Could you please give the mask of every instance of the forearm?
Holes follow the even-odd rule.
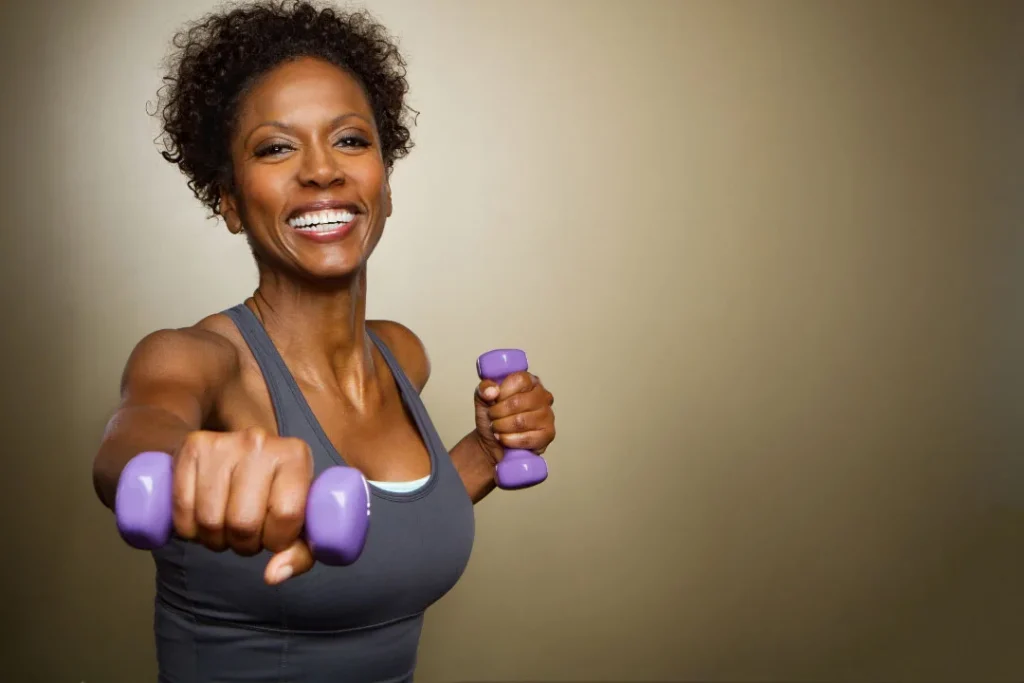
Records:
[[[461,439],[450,451],[450,457],[473,503],[477,503],[490,493],[496,487],[495,476],[495,468],[498,458],[479,437],[478,433],[474,430]]]
[[[144,451],[159,451],[174,454],[192,429],[184,420],[171,412],[155,407],[137,406],[121,408],[108,423],[102,442],[93,463],[93,481],[95,492],[102,503],[109,508],[113,508],[117,485],[122,471],[130,459]]]

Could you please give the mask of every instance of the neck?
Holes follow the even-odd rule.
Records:
[[[366,272],[364,266],[350,277],[319,287],[308,282],[300,282],[281,273],[260,268],[259,286],[246,304],[254,311],[281,354],[286,358],[296,377],[322,388],[338,389],[358,403],[363,403],[368,389],[374,384],[375,374],[369,341],[366,335],[365,303],[366,299]]]

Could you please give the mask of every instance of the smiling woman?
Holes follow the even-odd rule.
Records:
[[[244,234],[258,264],[259,282],[251,298],[185,328],[153,331],[136,345],[122,374],[122,403],[110,421],[94,462],[93,484],[102,503],[114,507],[119,477],[135,454],[158,450],[173,455],[173,538],[154,552],[157,570],[155,624],[160,680],[195,683],[202,681],[411,681],[424,612],[455,585],[467,565],[474,539],[473,505],[495,488],[494,470],[506,447],[543,452],[554,437],[553,397],[534,374],[515,372],[499,383],[483,380],[473,393],[475,427],[449,451],[444,447],[419,396],[431,372],[420,338],[399,322],[365,319],[368,263],[392,212],[390,170],[412,147],[406,122],[404,62],[382,28],[365,13],[344,13],[300,3],[246,5],[205,17],[178,34],[160,110],[165,132],[165,158],[179,166],[196,196],[236,234]],[[352,567],[329,567],[317,563],[301,534],[307,494],[313,477],[339,463],[359,470],[370,483],[374,524],[362,555]]]

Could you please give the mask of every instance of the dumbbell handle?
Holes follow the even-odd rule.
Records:
[[[370,513],[370,496],[369,485],[362,473],[351,467],[335,466],[324,470],[314,481],[308,493],[305,515],[304,536],[316,560],[326,565],[341,566],[352,564],[362,553],[367,537]],[[164,546],[169,540],[173,530],[172,509],[173,459],[165,452],[150,451],[138,454],[128,462],[119,479],[115,502],[115,515],[120,535],[132,547],[144,550],[153,550]]]
[[[528,450],[504,448],[502,460],[496,466],[496,483],[499,488],[509,490],[527,488],[541,483],[548,477],[547,462],[540,456]],[[524,351],[517,349],[496,349],[480,355],[477,360],[477,372],[480,379],[488,379],[499,384],[510,374],[528,370],[528,361]]]

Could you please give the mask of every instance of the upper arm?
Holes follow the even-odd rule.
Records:
[[[386,320],[372,321],[371,326],[386,344],[417,391],[421,392],[429,379],[431,368],[428,354],[422,341],[412,330],[398,322]]]
[[[138,343],[130,355],[121,378],[121,410],[137,408],[157,408],[172,414],[194,429],[199,429],[215,405],[216,398],[237,362],[237,355],[230,343],[211,332],[194,329],[164,329],[149,334]]]

